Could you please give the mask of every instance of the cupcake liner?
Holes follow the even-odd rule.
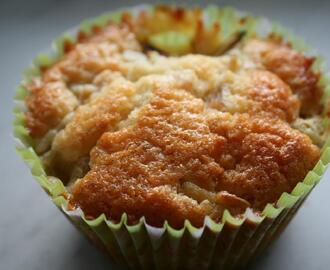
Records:
[[[275,204],[267,204],[261,215],[257,215],[248,209],[241,218],[234,217],[226,210],[223,215],[221,222],[217,223],[206,216],[203,228],[195,228],[188,220],[180,230],[172,228],[167,222],[160,229],[147,224],[143,217],[136,225],[127,224],[127,215],[123,214],[119,223],[115,223],[107,219],[104,214],[93,220],[87,220],[80,208],[73,211],[67,209],[68,202],[63,195],[66,189],[61,180],[54,177],[47,176],[40,159],[33,149],[35,144],[25,127],[24,111],[26,110],[24,100],[28,93],[23,84],[31,79],[31,77],[40,75],[40,70],[50,65],[64,54],[65,44],[75,42],[75,38],[69,33],[65,33],[55,41],[53,51],[49,54],[41,54],[37,56],[32,65],[25,73],[21,85],[17,88],[15,97],[16,105],[14,112],[15,116],[13,133],[16,139],[17,152],[30,168],[32,174],[43,189],[49,194],[53,201],[74,226],[79,230],[97,247],[119,264],[136,269],[232,269],[244,266],[255,258],[275,239],[280,235],[314,187],[322,178],[330,161],[330,139],[324,144],[322,151],[322,156],[314,168],[308,173],[303,181],[298,183],[291,193],[283,193]],[[308,48],[302,40],[298,39],[284,28],[261,18],[248,17],[247,22],[241,30],[246,31],[247,35],[252,35],[255,31],[260,35],[264,35],[270,32],[275,32],[291,43],[295,49],[306,52]],[[228,36],[239,27],[238,21],[243,14],[229,8],[220,9],[210,5],[204,11],[208,24],[219,20],[225,30],[224,35]],[[115,11],[84,22],[78,29],[88,34],[94,26],[103,27],[109,20],[119,22],[123,11]],[[330,96],[330,78],[323,74],[324,67],[322,58],[318,57],[314,64],[313,69],[323,72],[319,82],[325,89],[322,99],[325,105],[324,116],[324,125],[329,126],[329,119],[325,116],[328,110],[326,101]],[[140,6],[129,11],[133,13],[142,9],[152,12],[152,6]]]

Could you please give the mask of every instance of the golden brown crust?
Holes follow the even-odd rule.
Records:
[[[190,182],[207,191],[214,192],[227,191],[248,201],[254,209],[262,209],[267,202],[274,201],[283,191],[290,191],[293,187],[315,163],[319,156],[319,149],[312,144],[308,137],[292,129],[282,121],[264,117],[252,117],[247,114],[235,115],[214,111],[207,113],[202,100],[194,98],[184,91],[172,89],[156,92],[153,99],[141,109],[135,126],[115,132],[104,133],[91,154],[91,171],[74,186],[72,203],[80,206],[88,216],[95,217],[104,212],[111,219],[118,220],[123,212],[128,214],[130,222],[134,222],[144,215],[149,224],[159,226],[167,219],[172,226],[181,227],[185,219],[189,219],[196,226],[202,226],[205,215],[218,214],[212,217],[218,221],[226,197],[205,209],[205,205],[181,193],[183,182]],[[232,201],[228,197],[226,207],[230,208]]]
[[[81,207],[88,218],[94,218],[103,213],[108,217],[118,221],[123,213],[127,213],[129,222],[133,223],[144,216],[150,225],[161,226],[165,220],[178,229],[187,218],[194,226],[202,226],[206,214],[218,222],[226,208],[236,215],[243,213],[248,206],[257,211],[262,210],[266,204],[275,202],[282,193],[291,191],[314,165],[319,157],[320,151],[307,136],[292,128],[300,116],[310,116],[319,112],[320,90],[317,86],[318,74],[313,73],[310,67],[313,61],[275,39],[259,40],[253,39],[221,56],[211,56],[192,54],[179,57],[165,56],[155,52],[145,52],[137,40],[143,41],[149,34],[168,29],[174,24],[186,33],[193,30],[196,38],[191,45],[190,50],[214,55],[222,51],[217,40],[207,46],[199,41],[214,35],[220,30],[218,25],[206,30],[200,22],[200,10],[194,10],[189,13],[159,8],[157,15],[163,18],[156,27],[145,13],[139,16],[134,26],[132,17],[124,15],[124,24],[117,26],[110,24],[103,30],[94,26],[91,35],[79,32],[77,44],[66,44],[64,57],[48,69],[44,70],[41,78],[33,81],[28,86],[31,94],[27,99],[27,125],[32,136],[42,141],[55,135],[50,147],[43,142],[44,161],[50,174],[57,176],[67,183],[72,191],[70,202],[73,207]]]
[[[72,111],[78,104],[77,100],[74,102],[75,97],[69,89],[75,84],[84,84],[92,82],[95,76],[104,70],[119,71],[125,73],[125,71],[119,66],[118,61],[113,56],[125,50],[140,50],[140,46],[136,41],[133,34],[125,26],[119,27],[110,24],[104,31],[97,33],[89,38],[80,38],[81,43],[78,44],[59,61],[43,72],[42,79],[27,85],[30,93],[26,103],[29,110],[27,114],[27,126],[32,137],[39,138],[43,136],[50,129],[55,127],[59,124],[66,114]]]
[[[294,121],[298,116],[300,105],[300,101],[296,96],[292,94],[290,87],[286,84],[277,76],[269,71],[257,69],[249,69],[238,75],[236,74],[228,74],[223,87],[226,88],[219,92],[215,92],[208,98],[210,106],[219,110],[233,113],[237,112],[242,113],[257,114],[261,112],[266,112],[277,118],[290,122]]]
[[[311,57],[307,57],[300,53],[294,50],[289,46],[273,39],[263,40],[251,39],[245,46],[244,51],[252,55],[257,61],[261,61],[264,66],[270,71],[276,74],[292,88],[293,92],[298,94],[302,104],[301,109],[301,114],[304,116],[310,116],[321,111],[322,107],[320,101],[322,94],[322,89],[318,85],[320,75],[312,71],[311,67],[315,59]]]
[[[211,117],[209,123],[211,131],[223,136],[227,139],[226,149],[224,149],[219,161],[225,169],[224,174],[218,182],[218,187],[236,195],[250,202],[254,208],[261,209],[267,204],[265,203],[275,201],[283,191],[289,191],[304,177],[308,170],[312,168],[319,157],[319,149],[313,145],[308,137],[295,130],[290,128],[286,123],[264,115],[259,115],[252,118],[245,114],[237,115],[219,114]]]
[[[121,82],[109,87],[110,89],[87,104],[78,108],[71,122],[57,136],[54,141],[53,150],[62,155],[66,162],[72,162],[89,153],[90,149],[94,146],[99,138],[104,132],[114,130],[117,126],[120,120],[127,118],[128,113],[132,110],[134,105],[130,98],[134,93],[135,89],[130,84],[125,81],[119,80]],[[111,91],[114,87],[116,91]],[[76,138],[73,141],[72,138]]]
[[[60,132],[56,135],[52,147],[52,159],[49,166],[53,167],[53,173],[58,171],[55,167],[59,168],[62,172],[61,177],[65,180],[70,177],[70,165],[67,177],[63,176],[65,164],[72,164],[88,154],[102,134],[106,131],[113,131],[127,124],[126,118],[142,104],[148,102],[148,98],[152,96],[155,89],[171,88],[181,88],[197,97],[208,98],[210,107],[225,111],[255,114],[262,112],[267,112],[273,116],[290,122],[296,118],[299,102],[292,94],[290,88],[283,83],[277,76],[265,71],[253,69],[236,75],[232,72],[221,75],[226,65],[218,60],[203,56],[191,56],[183,58],[173,58],[148,67],[144,70],[137,68],[137,74],[152,73],[133,83],[126,80],[121,76],[111,73],[103,74],[96,80],[104,85],[101,91],[92,97],[88,103],[78,109],[70,123]],[[216,98],[220,87],[225,87],[229,92],[225,96],[221,95]],[[130,76],[136,77],[134,69]],[[153,74],[161,71],[161,75]],[[204,63],[198,66],[199,61]],[[162,67],[168,65],[168,69]]]
[[[26,102],[29,111],[26,114],[26,124],[32,137],[42,137],[48,130],[57,126],[67,114],[73,111],[78,106],[78,102],[74,95],[70,92],[62,82],[54,82],[44,83],[37,79],[36,79],[27,87],[31,94],[27,97]]]

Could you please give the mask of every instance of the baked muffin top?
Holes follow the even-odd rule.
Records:
[[[109,219],[118,221],[123,213],[127,214],[130,223],[135,223],[143,216],[150,225],[161,226],[166,219],[173,227],[179,228],[187,218],[194,226],[202,226],[206,215],[218,222],[226,208],[234,215],[243,214],[246,208],[252,208],[255,212],[262,211],[267,203],[274,203],[283,192],[290,192],[317,162],[326,132],[322,125],[322,106],[320,101],[323,90],[318,83],[320,75],[312,70],[314,59],[294,50],[290,45],[274,34],[264,38],[253,36],[246,37],[241,33],[234,33],[226,39],[219,40],[215,34],[220,31],[219,24],[207,28],[202,24],[200,11],[165,8],[156,8],[155,14],[142,13],[134,18],[128,14],[124,15],[120,24],[109,23],[104,28],[94,27],[90,34],[79,33],[77,43],[67,43],[63,57],[26,85],[31,94],[27,98],[26,124],[35,142],[35,150],[41,155],[48,174],[59,178],[67,185],[71,208],[80,207],[88,218],[95,218],[104,212]],[[173,47],[170,41],[175,35],[173,29],[182,31],[188,39]],[[158,24],[153,23],[157,18]]]

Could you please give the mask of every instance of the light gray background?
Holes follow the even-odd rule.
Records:
[[[24,1],[12,0],[8,1],[0,0],[0,139],[0,269],[8,270],[17,269],[118,269],[112,265],[82,237],[55,207],[30,175],[29,171],[15,153],[11,133],[12,112],[14,90],[19,81],[21,72],[25,69],[35,55],[49,46],[53,38],[69,28],[78,24],[81,20],[118,7],[137,4],[137,1],[83,1],[79,0],[61,1],[42,0]],[[274,269],[299,270],[314,269],[321,270],[330,269],[330,182],[329,171],[324,179],[315,189],[286,231],[280,238],[250,269]],[[276,20],[293,29],[330,61],[330,1],[261,1],[217,1],[222,5],[230,5]]]

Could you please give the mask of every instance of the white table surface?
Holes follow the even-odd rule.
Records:
[[[27,270],[48,269],[118,269],[84,239],[54,206],[32,177],[27,168],[15,153],[11,133],[12,112],[14,90],[20,78],[21,73],[37,53],[48,47],[54,37],[77,24],[82,20],[119,7],[138,4],[138,1],[83,1],[75,0],[63,1],[40,0],[24,1],[11,0],[0,2],[0,166],[0,270],[23,269]],[[266,269],[307,270],[312,269],[323,270],[330,269],[330,183],[329,170],[322,182],[318,185],[284,233],[260,259],[248,268],[259,270]],[[330,1],[263,1],[217,1],[222,5],[230,5],[276,20],[293,29],[330,61]]]

